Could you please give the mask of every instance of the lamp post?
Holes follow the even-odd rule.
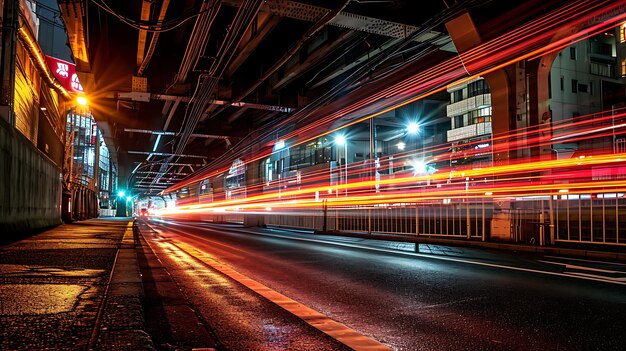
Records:
[[[413,137],[414,143],[414,148],[416,151],[417,147],[417,139],[416,135],[419,134],[420,130],[420,126],[417,122],[413,121],[410,121],[407,125],[406,130],[407,134],[411,136],[415,136]]]
[[[345,196],[347,196],[348,172],[347,174],[348,170],[347,163],[348,163],[347,158],[348,154],[347,149],[348,146],[346,137],[343,135],[338,135],[335,139],[335,144],[339,146],[343,146],[344,152],[344,174],[345,182],[344,180],[345,188]]]

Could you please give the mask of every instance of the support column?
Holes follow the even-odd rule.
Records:
[[[492,122],[492,142],[493,162],[494,166],[507,165],[512,155],[509,134],[516,126],[516,107],[515,82],[516,66],[512,65],[489,73],[484,76],[489,85],[491,92]],[[446,23],[446,27],[460,56],[465,52],[483,43],[480,33],[470,15],[466,12]],[[491,239],[506,241],[511,241],[511,224],[510,213],[511,205],[509,201],[494,201],[493,214],[491,220]],[[467,72],[472,75],[477,72]]]
[[[514,84],[515,66],[497,70],[484,76],[488,83],[491,91],[492,121],[492,132],[494,137],[507,134],[514,128],[516,114],[515,103]],[[481,44],[483,41],[479,32],[470,15],[466,12],[446,23],[446,27],[451,37],[456,48],[460,54]],[[497,139],[492,143],[493,157],[494,165],[499,165],[508,164],[510,156],[510,146],[507,139]],[[473,74],[476,72],[467,72]]]

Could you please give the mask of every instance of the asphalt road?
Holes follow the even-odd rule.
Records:
[[[152,220],[149,224],[157,232],[146,237],[190,301],[218,336],[225,349],[294,350],[341,349],[345,346],[303,322],[298,318],[234,280],[220,269],[231,269],[343,325],[355,332],[397,350],[622,350],[626,342],[626,265],[550,257],[527,257],[498,252],[421,245],[419,254],[415,254],[413,244],[394,243],[351,238],[321,236],[276,230],[248,230]]]

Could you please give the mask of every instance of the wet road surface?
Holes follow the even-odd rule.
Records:
[[[190,300],[227,349],[292,350],[341,349],[341,345],[282,309],[205,263],[210,260],[215,267],[223,265],[350,328],[358,333],[397,350],[618,350],[626,343],[626,265],[547,257],[526,257],[468,249],[421,246],[422,255],[413,253],[409,244],[376,242],[360,239],[319,236],[280,231],[263,230],[264,236],[225,228],[213,228],[192,224],[151,221],[150,226],[156,231],[144,236]]]

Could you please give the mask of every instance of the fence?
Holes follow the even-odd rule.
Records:
[[[542,245],[546,244],[571,243],[609,245],[626,245],[626,200],[623,193],[589,193],[500,199],[489,198],[474,200],[467,203],[446,199],[437,203],[417,203],[383,204],[371,206],[348,206],[331,208],[324,212],[320,204],[320,209],[303,212],[279,212],[265,216],[265,225],[304,229],[364,233],[390,234],[450,238],[473,240],[492,240],[495,236],[492,232],[492,223],[495,214],[507,221],[508,225],[503,236],[498,236],[499,239],[510,242]]]

